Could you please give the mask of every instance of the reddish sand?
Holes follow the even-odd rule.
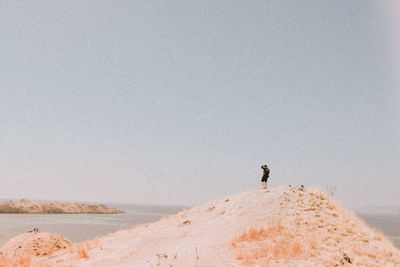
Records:
[[[17,236],[13,238],[1,247],[0,252],[0,266],[33,266],[35,265],[30,263],[33,258],[48,256],[52,254],[57,251],[68,248],[72,245],[67,239],[60,235],[52,233],[28,232]]]

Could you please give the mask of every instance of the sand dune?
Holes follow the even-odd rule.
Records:
[[[258,266],[400,266],[400,253],[384,235],[368,226],[355,215],[342,207],[337,201],[315,188],[287,187],[280,187],[267,190],[252,190],[217,200],[212,200],[207,203],[162,219],[157,222],[110,234],[104,237],[81,243],[47,257],[32,258],[32,266],[43,264],[49,266]]]
[[[21,234],[13,238],[1,247],[0,254],[0,266],[4,267],[9,266],[35,266],[31,263],[33,258],[48,256],[57,251],[65,249],[72,245],[66,238],[60,235],[52,233],[28,232],[30,233]],[[38,263],[36,266],[47,266],[44,264]]]
[[[17,201],[0,201],[0,213],[34,213],[38,214],[43,213],[96,213],[105,214],[122,213],[122,211],[112,208],[108,207],[104,205],[95,203],[87,204],[76,202],[62,202],[58,201],[54,202],[30,201],[23,199]]]
[[[17,236],[13,238],[1,247],[0,255],[16,255],[39,256],[44,256],[49,255],[61,249],[65,249],[72,245],[66,238],[60,235],[52,233],[28,232]]]

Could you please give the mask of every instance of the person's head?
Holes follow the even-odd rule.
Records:
[[[261,168],[265,170],[266,168],[267,170],[267,165],[262,165]]]

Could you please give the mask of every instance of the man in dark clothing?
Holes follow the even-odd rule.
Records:
[[[263,175],[261,180],[263,189],[266,189],[267,187],[267,181],[269,177],[270,171],[267,166],[268,165],[262,165],[261,167],[263,170]]]

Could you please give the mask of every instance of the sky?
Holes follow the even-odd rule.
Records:
[[[322,1],[318,0],[296,1],[180,1],[85,1],[0,1],[0,198],[116,202],[125,203],[194,205],[231,194],[261,187],[262,165],[267,164],[271,171],[269,186],[298,185],[313,186],[332,191],[346,207],[400,205],[400,22],[400,5],[398,1]]]

